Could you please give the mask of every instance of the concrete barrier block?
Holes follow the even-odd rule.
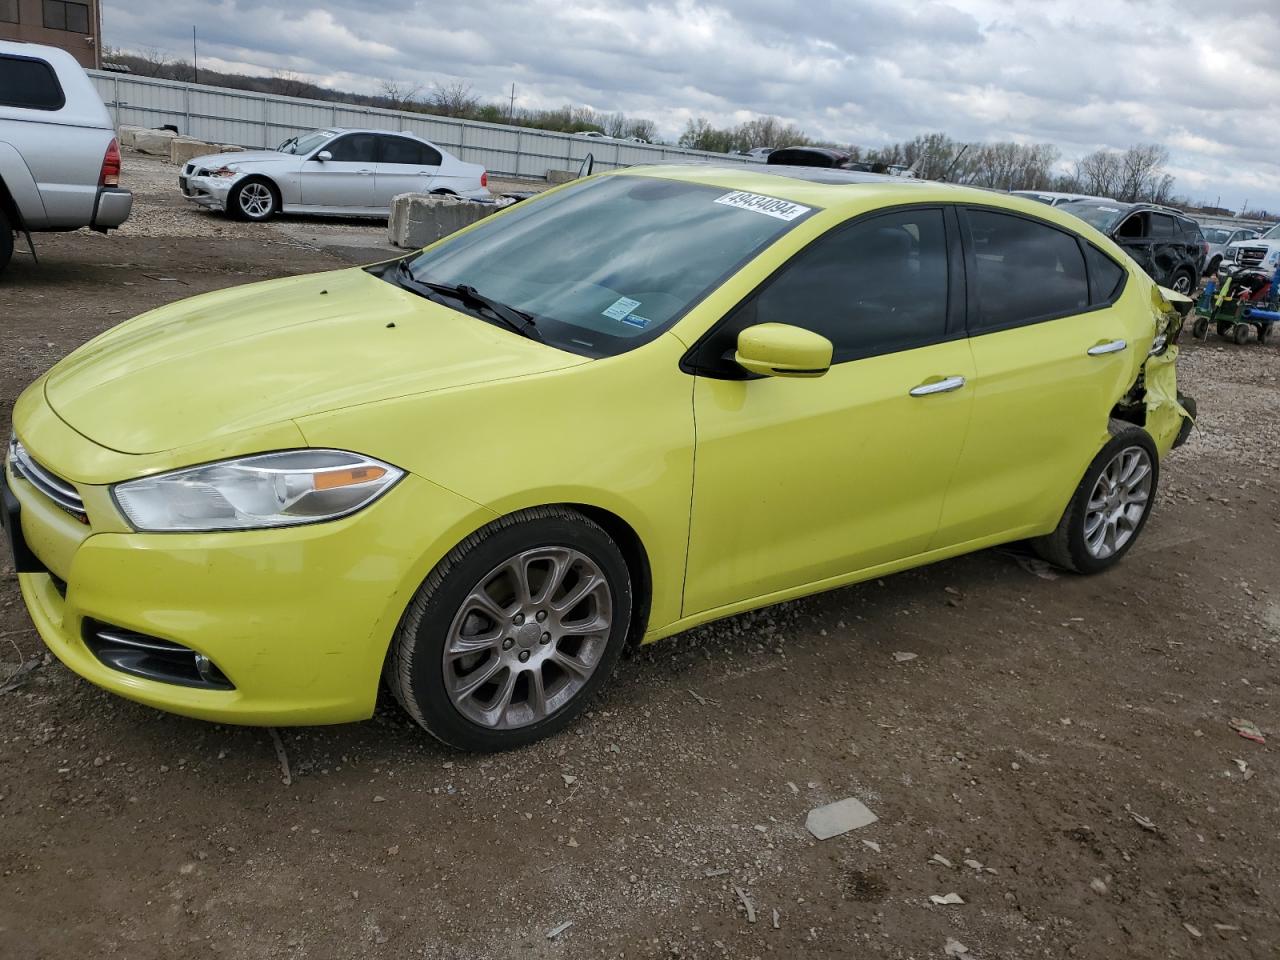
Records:
[[[562,184],[570,182],[578,178],[578,170],[573,171],[553,169],[548,169],[545,175],[547,181],[554,185]]]
[[[134,147],[136,134],[139,132],[145,132],[147,128],[131,125],[121,125],[117,130],[117,138],[121,147]]]
[[[206,142],[189,138],[178,137],[171,140],[169,146],[169,159],[172,163],[180,165],[184,164],[198,156],[203,156],[221,152],[220,148]]]
[[[167,157],[170,149],[170,142],[177,136],[172,131],[162,130],[139,130],[134,133],[133,142],[134,149],[142,153]]]
[[[478,202],[447,195],[403,194],[393,198],[388,226],[390,243],[408,249],[420,248],[490,215],[509,204]]]

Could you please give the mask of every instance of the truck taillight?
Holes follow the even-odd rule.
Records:
[[[488,176],[487,171],[483,171],[481,175],[480,182],[480,186],[483,188],[487,188],[488,184]]]
[[[121,168],[121,156],[117,140],[113,138],[108,147],[104,156],[100,173],[99,186],[104,187],[118,187]]]

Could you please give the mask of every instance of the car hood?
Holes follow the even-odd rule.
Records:
[[[545,372],[588,361],[409,293],[360,269],[265,282],[207,294],[163,307],[112,329],[71,354],[52,369],[45,382],[46,401],[64,422],[96,443],[123,453],[156,453],[308,415],[369,402]]]
[[[236,151],[202,156],[193,158],[193,162],[199,166],[214,169],[226,165],[256,164],[266,162],[277,162],[285,160],[301,160],[297,156],[276,151]]]

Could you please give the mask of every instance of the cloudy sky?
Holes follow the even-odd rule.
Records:
[[[1179,192],[1195,198],[1280,209],[1280,59],[1280,1],[1268,0],[710,0],[474,0],[463,3],[355,0],[104,0],[106,42],[125,49],[158,48],[189,59],[192,24],[199,25],[201,62],[222,70],[261,73],[287,69],[328,86],[373,92],[383,79],[426,85],[464,80],[484,99],[503,99],[514,81],[520,106],[558,106],[568,102],[655,119],[665,138],[675,138],[688,118],[702,116],[722,126],[763,114],[777,115],[822,138],[871,146],[939,129],[961,140],[1050,141],[1070,159],[1098,148],[1156,141],[1169,147]]]

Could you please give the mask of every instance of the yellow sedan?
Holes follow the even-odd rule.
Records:
[[[638,168],[573,182],[394,262],[219,291],[156,310],[110,330],[60,362],[19,397],[4,475],[4,516],[26,604],[45,643],[68,667],[107,690],[157,708],[220,722],[294,724],[354,721],[371,715],[381,678],[416,722],[450,745],[480,751],[518,746],[564,728],[607,680],[627,642],[650,642],[723,616],[1023,538],[1051,561],[1084,574],[1106,570],[1134,545],[1154,503],[1161,457],[1185,437],[1194,407],[1173,382],[1179,309],[1114,243],[1076,218],[1027,200],[949,186],[833,170],[699,165]]]

